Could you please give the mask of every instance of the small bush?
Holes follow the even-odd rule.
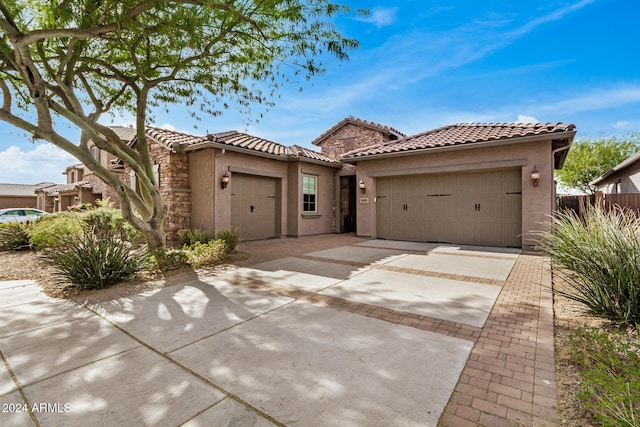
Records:
[[[582,220],[572,212],[558,213],[551,223],[549,231],[541,233],[541,247],[549,256],[554,265],[559,268],[555,271],[569,286],[570,290],[560,293],[568,298],[586,305],[593,314],[618,322],[636,324],[640,324],[640,221],[632,211],[618,209],[607,212],[597,208],[591,208],[586,211]]]
[[[65,238],[61,249],[47,251],[53,266],[60,275],[85,289],[100,289],[114,285],[142,268],[146,257],[142,251],[133,247],[129,242],[124,241],[111,230],[102,230],[95,228],[90,230],[86,229],[79,234],[71,234]]]
[[[225,245],[227,253],[229,254],[234,252],[237,246],[239,239],[239,232],[237,228],[233,227],[226,230],[219,231],[217,234],[217,239],[223,241]]]
[[[150,248],[148,250],[149,259],[148,260],[149,268],[153,270],[162,272],[182,267],[186,265],[188,261],[187,253],[181,249]]]
[[[604,426],[626,426],[630,427],[640,425],[640,341],[631,339],[623,334],[609,334],[592,328],[580,327],[570,337],[570,349],[573,361],[577,363],[582,370],[583,381],[579,397],[585,405]]]
[[[45,215],[35,222],[29,232],[31,244],[34,248],[39,250],[54,249],[60,247],[65,239],[72,235],[77,235],[81,233],[82,229],[81,223],[77,214],[65,212],[61,212],[48,215]]]
[[[84,227],[88,229],[96,229],[103,233],[107,232],[116,236],[123,240],[134,242],[141,242],[142,238],[141,233],[128,222],[123,217],[120,210],[115,209],[108,207],[98,207],[98,208],[87,211],[80,216]]]
[[[203,243],[197,242],[189,247],[185,247],[184,250],[189,260],[189,263],[194,267],[201,267],[207,265],[211,265],[221,262],[226,256],[227,252],[225,243],[220,240],[212,240],[207,243]]]
[[[24,223],[10,222],[12,223],[0,224],[0,251],[17,250],[30,249],[29,229],[33,226],[32,225]]]
[[[200,229],[187,229],[180,232],[179,236],[180,242],[183,246],[191,246],[196,243],[201,243],[205,244],[209,242],[213,239],[212,235],[208,232]]]

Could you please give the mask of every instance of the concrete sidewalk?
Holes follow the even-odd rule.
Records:
[[[253,255],[241,265],[215,277],[186,276],[182,282],[140,294],[83,301],[84,305],[47,298],[32,281],[3,282],[0,288],[0,400],[2,425],[368,425],[555,425],[555,393],[551,294],[543,287],[551,282],[541,257],[485,248],[420,246],[406,242],[367,241],[350,236],[330,235],[243,243],[239,248]],[[455,262],[455,272],[441,271],[450,262]]]

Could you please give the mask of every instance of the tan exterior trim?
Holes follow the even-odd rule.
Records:
[[[441,173],[467,171],[490,169],[497,169],[517,167],[526,166],[529,162],[525,159],[516,159],[512,160],[493,162],[469,163],[457,165],[437,166],[408,169],[401,169],[369,172],[367,176],[372,178],[383,177],[397,176],[412,175],[432,173]]]
[[[260,176],[283,179],[287,177],[281,173],[268,171],[257,169],[249,168],[238,166],[229,166],[228,170],[233,173],[239,173]]]

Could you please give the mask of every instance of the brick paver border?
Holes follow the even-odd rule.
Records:
[[[438,425],[455,427],[476,426],[555,426],[557,419],[552,296],[550,271],[544,267],[545,258],[535,254],[522,254],[518,259],[474,347]]]

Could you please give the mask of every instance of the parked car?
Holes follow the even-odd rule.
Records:
[[[18,222],[22,222],[33,221],[48,213],[41,210],[30,208],[9,208],[7,209],[0,209],[0,223]]]

